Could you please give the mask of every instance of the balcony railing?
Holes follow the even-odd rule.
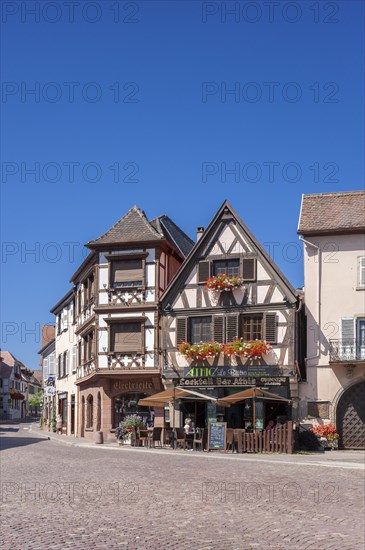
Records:
[[[330,340],[330,362],[334,362],[365,361],[365,344],[360,342],[355,339],[343,339],[339,340]]]

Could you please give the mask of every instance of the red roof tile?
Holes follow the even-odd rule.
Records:
[[[326,234],[346,232],[360,232],[365,230],[365,191],[349,191],[351,192],[328,193],[303,195],[298,230],[298,234]]]

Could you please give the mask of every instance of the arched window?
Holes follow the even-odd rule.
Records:
[[[93,428],[93,397],[90,393],[89,396],[87,398],[86,417],[86,428]]]

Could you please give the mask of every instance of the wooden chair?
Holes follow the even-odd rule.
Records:
[[[187,442],[186,443],[185,430],[182,428],[177,428],[175,429],[176,433],[176,448],[180,447],[184,449],[185,451]]]
[[[234,431],[232,428],[228,428],[226,431],[226,451],[230,450],[229,449],[233,452],[234,448]]]
[[[162,448],[161,437],[162,431],[162,427],[154,427],[153,430],[151,440],[150,440],[152,447],[155,447],[156,441],[161,448]]]
[[[200,450],[204,450],[204,448],[206,445],[206,434],[207,430],[203,429],[197,429],[194,440],[193,441],[193,449],[196,450],[196,447],[199,446]]]
[[[146,447],[149,445],[149,441],[148,430],[141,429],[139,432],[139,440],[142,444],[145,448]]]

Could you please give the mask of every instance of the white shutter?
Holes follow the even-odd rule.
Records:
[[[63,330],[67,330],[68,326],[68,310],[69,309],[65,308],[63,310]]]
[[[69,373],[69,352],[67,349],[66,354],[66,375],[70,374]]]
[[[55,355],[56,354],[52,353],[49,358],[49,370],[48,374],[49,376],[53,376],[56,374],[55,371]]]
[[[49,360],[48,358],[44,358],[43,361],[43,378],[47,378],[49,375]]]
[[[355,342],[354,318],[341,318],[341,345],[339,346],[340,356],[341,360],[355,360],[355,351],[356,349]]]
[[[341,321],[341,338],[343,341],[346,340],[351,342],[354,338],[354,319],[352,318],[342,318]]]
[[[72,372],[76,372],[77,368],[77,345],[74,345],[72,351]]]
[[[365,256],[361,257],[359,257],[359,265],[358,267],[359,271],[358,278],[360,288],[365,286]]]

